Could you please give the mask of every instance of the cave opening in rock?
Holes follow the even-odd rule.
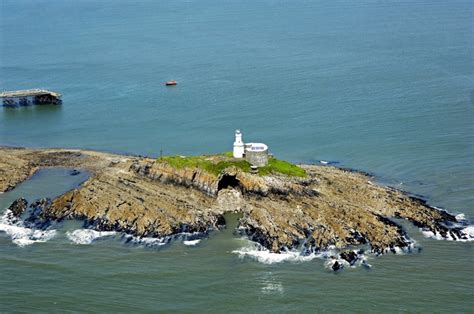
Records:
[[[240,182],[236,177],[236,176],[225,174],[220,178],[220,179],[218,183],[218,191],[228,188],[240,188]]]

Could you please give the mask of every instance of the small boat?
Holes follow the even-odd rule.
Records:
[[[167,86],[173,86],[177,85],[177,81],[173,80],[169,80],[171,81],[168,81],[164,84]]]

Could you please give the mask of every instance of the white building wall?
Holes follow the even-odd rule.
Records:
[[[242,140],[242,132],[241,134],[240,130],[236,130],[235,135],[235,140],[233,146],[233,157],[236,158],[243,158],[245,150],[244,148],[244,144]]]

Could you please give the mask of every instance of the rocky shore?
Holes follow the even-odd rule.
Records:
[[[33,174],[38,169],[48,167],[65,167],[88,170],[91,174],[90,178],[78,187],[49,202],[42,202],[38,219],[45,221],[60,221],[64,219],[81,219],[94,229],[101,231],[120,231],[140,237],[168,237],[184,232],[199,232],[203,234],[225,225],[224,212],[238,212],[242,214],[238,229],[241,233],[274,253],[295,249],[304,254],[335,248],[342,250],[340,257],[351,265],[358,257],[353,248],[363,246],[375,254],[410,248],[412,243],[408,235],[392,218],[399,218],[407,220],[424,230],[455,240],[466,240],[468,235],[464,234],[455,217],[447,212],[431,207],[423,201],[398,190],[373,184],[367,174],[326,166],[300,165],[309,174],[305,177],[295,177],[278,174],[261,176],[244,172],[240,169],[231,167],[216,175],[197,168],[177,168],[155,159],[81,150],[49,149],[0,148],[0,191],[9,191]],[[19,200],[12,206],[12,212],[20,216],[26,207],[25,200]]]

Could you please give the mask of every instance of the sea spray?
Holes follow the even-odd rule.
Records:
[[[201,240],[199,239],[195,239],[197,240],[184,240],[183,243],[184,245],[189,246],[196,246]]]
[[[168,244],[174,241],[183,241],[183,244],[187,246],[194,246],[198,244],[207,234],[206,233],[194,232],[191,233],[187,232],[180,233],[163,237],[140,237],[128,234],[122,234],[122,239],[127,243],[149,247],[160,247]]]
[[[460,213],[455,216],[455,221],[447,222],[448,224],[444,228],[444,234],[441,233],[440,230],[434,230],[424,227],[419,228],[422,234],[427,238],[438,240],[442,240],[464,242],[469,242],[474,241],[474,225],[469,222],[473,222],[467,219],[464,213]],[[442,208],[436,207],[432,207],[438,210],[449,214],[448,210]]]
[[[246,241],[246,245],[238,249],[232,251],[232,253],[237,254],[239,258],[243,259],[248,257],[264,264],[274,264],[286,262],[294,263],[307,262],[317,259],[325,260],[324,264],[326,269],[337,272],[347,268],[352,268],[363,267],[367,269],[373,268],[368,259],[382,256],[382,254],[370,253],[361,249],[341,250],[333,246],[328,247],[326,250],[316,251],[309,254],[303,254],[299,251],[293,250],[288,250],[281,253],[275,253],[270,251],[258,243],[242,238],[241,240]],[[401,255],[418,251],[416,241],[410,240],[410,244],[406,247],[394,247],[383,250],[384,253],[391,253]]]
[[[97,231],[90,229],[77,229],[75,230],[66,232],[66,235],[73,243],[78,244],[90,244],[94,241],[101,238],[113,236],[117,233],[113,231]]]
[[[10,210],[6,210],[3,215],[0,219],[0,231],[4,232],[11,237],[13,243],[21,247],[27,246],[37,242],[45,242],[53,238],[56,234],[56,230],[51,229],[49,230],[40,230],[32,228],[27,227],[22,220],[16,219]]]

